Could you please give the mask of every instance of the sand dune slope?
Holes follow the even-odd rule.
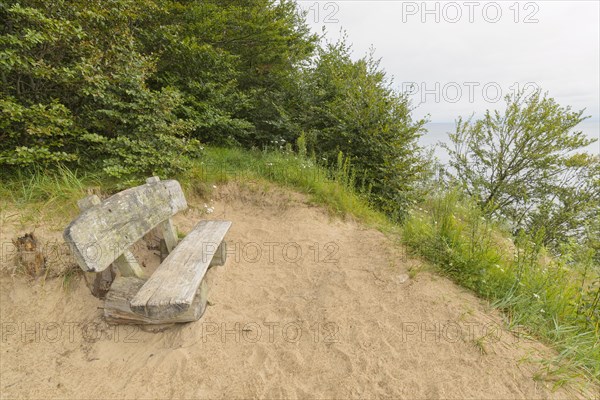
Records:
[[[228,237],[229,257],[225,266],[209,270],[209,306],[202,320],[156,333],[125,326],[112,327],[102,321],[102,302],[92,297],[82,281],[66,294],[59,280],[49,280],[45,284],[3,274],[0,283],[2,338],[0,353],[0,391],[2,398],[285,398],[571,398],[577,393],[548,390],[547,383],[533,379],[538,366],[531,361],[550,351],[539,343],[517,338],[502,328],[499,316],[486,310],[482,302],[446,279],[420,269],[419,261],[407,257],[382,234],[353,222],[331,218],[322,209],[308,205],[300,195],[228,185],[215,192],[214,213],[202,216],[203,203],[175,219],[176,226],[185,233],[201,218],[227,219],[234,222]]]

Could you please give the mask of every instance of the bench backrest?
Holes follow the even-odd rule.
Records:
[[[63,235],[65,240],[70,246],[77,262],[82,269],[86,271],[99,272],[104,270],[131,246],[151,230],[177,213],[187,208],[187,204],[180,184],[174,180],[160,181],[156,178],[149,183],[122,191],[91,207],[82,212],[65,230]]]

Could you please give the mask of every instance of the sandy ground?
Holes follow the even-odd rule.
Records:
[[[204,214],[204,202],[196,202],[190,210],[174,218],[179,231],[188,232],[200,218],[233,220],[233,225],[227,237],[229,253],[226,265],[208,270],[209,306],[201,320],[156,333],[129,326],[111,326],[102,321],[102,301],[91,296],[82,279],[76,280],[68,291],[62,287],[63,279],[31,280],[8,272],[7,259],[0,277],[0,318],[2,326],[0,349],[0,394],[2,398],[374,398],[560,398],[589,397],[566,387],[552,392],[550,382],[535,378],[541,366],[534,361],[552,353],[540,343],[520,338],[504,329],[499,314],[488,310],[482,301],[444,278],[427,271],[419,261],[409,257],[381,233],[352,222],[333,218],[320,208],[308,205],[302,196],[262,187],[228,185],[215,192],[211,215]],[[3,218],[2,240],[24,233],[23,228]],[[37,229],[41,237],[59,238],[61,233]],[[157,257],[147,252],[146,259]]]

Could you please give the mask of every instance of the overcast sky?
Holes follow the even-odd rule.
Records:
[[[364,1],[299,1],[300,8],[308,10],[307,21],[317,33],[324,27],[330,40],[336,40],[344,29],[357,57],[365,55],[372,45],[376,50],[375,56],[382,58],[381,65],[394,80],[396,88],[409,90],[409,82],[414,82],[412,98],[417,118],[429,114],[432,122],[453,122],[458,115],[469,116],[473,111],[477,115],[489,108],[503,108],[503,100],[496,101],[499,97],[519,88],[541,87],[560,103],[578,109],[586,108],[586,114],[596,121],[600,120],[600,10],[598,1],[487,1],[425,2],[368,0]]]

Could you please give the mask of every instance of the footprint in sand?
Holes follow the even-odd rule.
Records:
[[[260,367],[264,365],[267,358],[267,354],[265,350],[262,345],[257,344],[252,348],[252,353],[248,359],[249,362],[251,366],[256,367]]]
[[[323,355],[327,360],[328,365],[333,365],[337,366],[333,369],[330,369],[329,372],[332,373],[338,377],[344,377],[352,373],[354,369],[353,364],[349,355],[345,352],[338,349],[334,347],[329,347],[329,349],[323,352]]]

